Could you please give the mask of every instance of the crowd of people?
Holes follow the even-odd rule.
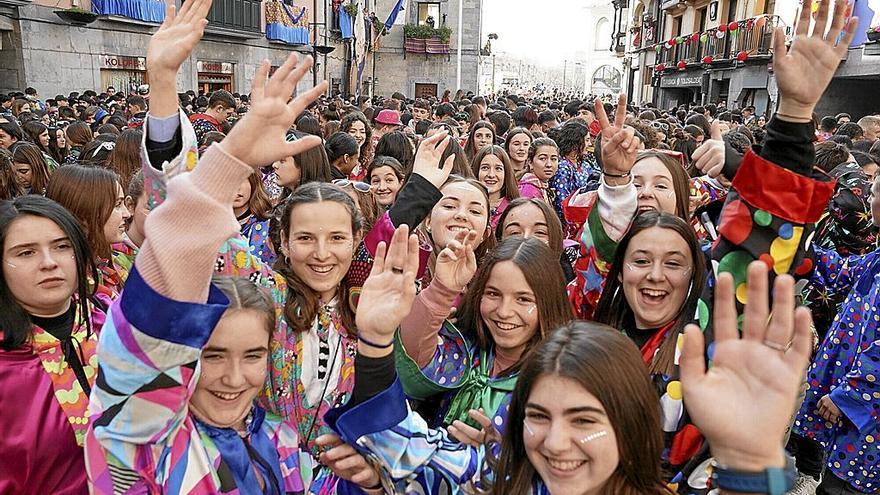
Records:
[[[201,40],[211,0],[191,0],[176,11],[172,1],[145,54],[150,83],[129,94],[88,91],[42,100],[36,89],[0,96],[0,411],[0,494],[162,493],[321,494],[389,493],[584,494],[864,494],[880,492],[880,356],[877,234],[880,223],[880,116],[817,116],[813,113],[858,25],[840,1],[803,9],[790,41],[777,31],[773,57],[779,103],[767,117],[720,103],[665,109],[600,98],[572,99],[557,95],[446,95],[441,99],[328,97],[326,82],[292,96],[313,63],[293,55],[274,72],[263,62],[248,94],[177,92],[177,73]]]

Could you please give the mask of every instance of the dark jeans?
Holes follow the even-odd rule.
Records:
[[[824,448],[819,443],[792,433],[786,448],[794,456],[796,468],[799,472],[819,480],[824,468],[825,454]]]
[[[838,478],[831,473],[826,471],[824,478],[818,487],[816,493],[818,495],[864,495],[864,492],[857,491],[848,483]]]

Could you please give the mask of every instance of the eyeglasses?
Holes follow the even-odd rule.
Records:
[[[348,179],[335,179],[332,183],[340,188],[344,188],[348,186],[352,187],[357,191],[363,193],[370,193],[371,189],[370,185],[366,183],[358,181],[352,181]]]
[[[656,121],[652,121],[650,126],[656,129],[661,129],[664,131],[668,131],[669,129],[669,125],[665,123]]]

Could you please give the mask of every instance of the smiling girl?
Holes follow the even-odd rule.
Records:
[[[377,203],[381,208],[386,209],[390,207],[396,200],[397,194],[401,187],[405,177],[403,167],[397,159],[387,156],[378,155],[370,166],[367,171],[367,176],[372,187],[372,191]]]
[[[495,130],[494,125],[487,121],[482,120],[477,122],[470,127],[468,138],[464,148],[465,153],[468,160],[472,161],[476,155],[483,147],[495,144]]]
[[[398,354],[398,368],[408,395],[416,399],[441,398],[439,412],[432,425],[452,425],[450,431],[464,441],[474,422],[469,415],[470,409],[480,409],[499,426],[505,422],[510,395],[527,351],[548,334],[551,329],[572,319],[571,309],[564,300],[562,273],[549,248],[540,240],[515,237],[504,240],[478,268],[473,251],[476,232],[463,232],[438,257],[435,276],[430,286],[418,295],[412,311],[401,326],[400,340],[406,355]],[[466,286],[467,290],[455,325],[446,319],[460,293]]]
[[[519,197],[519,192],[516,186],[515,174],[508,156],[501,146],[490,145],[482,148],[475,156],[472,162],[471,167],[473,174],[486,188],[489,194],[491,212],[490,223],[492,229],[496,226],[500,217],[504,212],[510,201]]]
[[[515,127],[508,132],[505,142],[504,148],[508,155],[513,169],[516,181],[519,181],[525,173],[529,172],[528,161],[529,149],[534,138],[532,134],[528,129],[521,127]]]

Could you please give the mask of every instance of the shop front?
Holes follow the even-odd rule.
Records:
[[[205,61],[197,61],[197,73],[199,90],[208,93],[220,90],[225,90],[230,92],[234,92],[234,86],[235,64],[227,62]]]
[[[704,85],[704,79],[708,79],[708,75],[700,72],[684,72],[682,73],[665,75],[660,78],[660,101],[658,106],[661,108],[672,108],[684,104],[697,104],[702,103],[702,96]],[[705,81],[705,86],[708,86],[708,81]]]
[[[105,90],[110,86],[114,87],[117,92],[128,95],[134,93],[140,85],[147,83],[146,72],[146,61],[145,57],[138,57],[114,55],[101,55],[100,65],[101,85],[101,90]]]

